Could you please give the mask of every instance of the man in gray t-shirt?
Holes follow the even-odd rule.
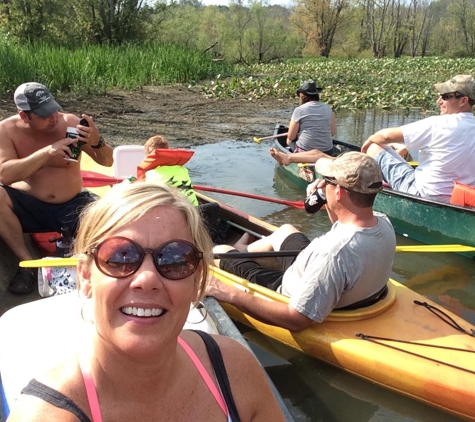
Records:
[[[396,243],[393,227],[384,215],[373,212],[372,206],[376,195],[382,188],[382,174],[377,164],[370,156],[357,152],[349,152],[334,159],[322,158],[316,162],[316,171],[325,177],[309,185],[308,192],[318,188],[327,197],[326,209],[330,219],[334,223],[329,233],[311,241],[290,224],[285,224],[269,236],[248,244],[248,235],[234,246],[220,245],[214,248],[215,253],[236,252],[236,248],[241,251],[256,252],[279,250],[301,250],[298,257],[282,258],[282,270],[270,270],[249,259],[237,259],[227,258],[214,261],[217,266],[251,281],[276,290],[290,297],[289,305],[259,298],[214,279],[210,283],[208,293],[221,301],[229,303],[259,320],[298,332],[314,322],[322,322],[332,310],[365,306],[377,300],[384,293],[392,265]]]

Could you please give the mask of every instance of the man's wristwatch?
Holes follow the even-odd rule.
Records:
[[[97,145],[92,145],[90,146],[94,149],[99,149],[105,146],[106,143],[102,135],[101,134],[99,141]]]

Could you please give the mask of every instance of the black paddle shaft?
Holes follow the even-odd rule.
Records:
[[[260,258],[279,257],[296,256],[302,251],[296,250],[289,250],[287,251],[277,251],[255,252],[244,252],[222,253],[214,254],[214,258],[217,259],[225,258],[228,259],[251,258]]]

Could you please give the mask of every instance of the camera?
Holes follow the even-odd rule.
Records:
[[[66,137],[72,139],[78,139],[76,145],[71,144],[69,147],[73,155],[69,158],[65,158],[66,160],[75,162],[78,161],[79,156],[81,152],[81,147],[87,142],[79,140],[83,137],[80,136],[76,127],[67,127]],[[79,124],[83,126],[89,126],[87,120],[81,117]]]

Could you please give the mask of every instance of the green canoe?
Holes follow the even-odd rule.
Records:
[[[374,205],[374,209],[387,215],[390,219],[397,233],[428,244],[461,244],[469,246],[475,246],[475,208],[458,206],[439,202],[396,191],[386,187],[377,197]],[[303,168],[294,163],[287,166],[279,166],[279,173],[304,190],[311,180],[315,180],[316,176],[312,167]],[[333,145],[342,151],[349,150],[359,150],[358,146],[335,140]],[[274,147],[282,152],[290,153],[278,140],[285,141],[285,137],[274,140]],[[286,132],[286,127],[282,125],[276,125],[275,134]],[[474,253],[464,254],[473,257]]]

